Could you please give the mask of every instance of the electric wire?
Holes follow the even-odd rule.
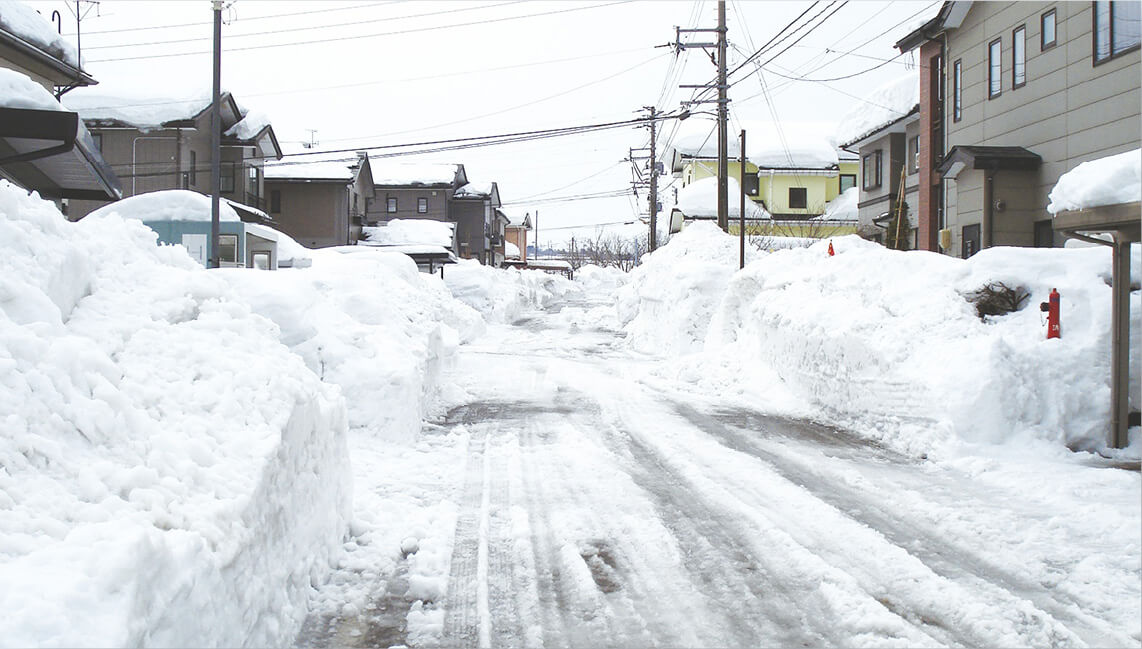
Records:
[[[264,16],[259,16],[243,19],[243,22],[257,21],[313,14],[318,13],[325,14],[333,12],[359,9],[405,3],[409,0],[391,0],[387,2],[380,2],[343,7],[325,7],[319,9]],[[151,31],[163,29],[171,29],[187,27],[207,26],[212,25],[212,21],[201,21],[203,22],[185,23],[169,25],[157,25],[128,27],[84,32],[84,35],[95,35],[141,31]]]

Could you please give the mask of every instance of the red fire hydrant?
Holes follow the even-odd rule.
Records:
[[[831,240],[830,240],[828,248],[828,255],[830,256],[834,256],[835,254],[834,248]]]
[[[1041,311],[1047,313],[1047,339],[1057,338],[1061,338],[1060,309],[1060,295],[1056,289],[1052,288],[1049,297],[1049,301],[1041,303],[1040,307]]]

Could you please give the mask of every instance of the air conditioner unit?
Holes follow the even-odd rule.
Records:
[[[951,248],[952,242],[952,229],[943,229],[938,231],[938,241],[940,248],[947,250]]]

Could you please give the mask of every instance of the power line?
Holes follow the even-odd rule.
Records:
[[[246,22],[314,14],[319,13],[328,13],[396,4],[402,4],[408,0],[393,0],[386,2],[380,2],[344,7],[333,7],[274,15],[253,17],[243,20]],[[168,25],[160,25],[129,27],[85,32],[85,35],[96,35],[140,31],[150,31],[162,29],[169,29],[212,25],[211,20],[201,22]]]
[[[623,4],[627,4],[634,0],[617,0],[601,4],[548,11],[544,12],[453,24],[352,36],[333,37],[313,40],[249,46],[223,49],[226,53],[303,45],[373,38],[441,30],[511,21],[553,15],[603,8]],[[165,58],[210,54],[208,50],[200,51],[136,56],[93,60],[87,63],[118,62],[122,61]]]
[[[401,16],[385,17],[349,22],[307,26],[237,34],[227,34],[225,39],[230,40],[255,36],[274,35],[303,31],[361,25],[379,22],[393,22],[403,20],[501,7],[522,3],[525,0],[513,0],[489,5],[469,6],[453,9]],[[158,45],[168,45],[180,43],[208,41],[211,37],[191,37],[186,38],[136,43],[127,43],[88,47],[87,50],[129,48]]]

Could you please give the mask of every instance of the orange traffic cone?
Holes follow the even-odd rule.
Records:
[[[830,240],[828,248],[828,252],[829,256],[834,256],[835,254],[834,248],[831,240]]]

